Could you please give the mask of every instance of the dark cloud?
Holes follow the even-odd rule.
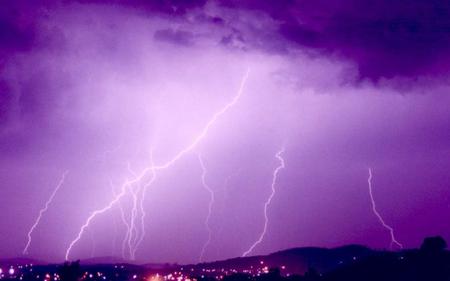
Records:
[[[26,51],[30,49],[34,41],[35,35],[35,26],[33,20],[32,4],[30,7],[23,6],[18,3],[2,3],[0,10],[0,55],[2,60],[11,53],[18,51]]]
[[[191,9],[204,6],[207,0],[133,0],[129,1],[119,0],[112,0],[107,2],[110,5],[119,5],[133,8],[137,8],[145,12],[155,13],[154,12],[162,13],[174,16],[183,16]],[[105,4],[106,1],[100,0],[80,0],[76,2],[83,3]]]
[[[9,109],[11,106],[13,102],[13,96],[9,90],[6,81],[0,81],[0,128],[7,122],[8,118]]]
[[[450,65],[450,57],[447,51],[450,46],[450,1],[364,1],[346,0],[344,1],[246,1],[242,3],[238,1],[222,1],[223,6],[263,11],[281,23],[279,31],[285,38],[301,47],[305,47],[343,56],[357,63],[361,76],[376,79],[383,77],[390,78],[398,75],[403,76],[413,76],[425,74],[446,74]]]
[[[29,29],[22,29],[14,24],[13,22],[9,22],[4,19],[0,19],[0,47],[3,49],[17,49],[21,50],[23,49],[27,49],[32,41],[33,37],[33,32]]]
[[[169,16],[185,17],[196,9],[204,9],[204,13],[197,14],[195,21],[200,22],[208,22],[214,25],[233,25],[235,21],[245,20],[245,15],[237,12],[243,10],[263,13],[274,19],[273,29],[268,30],[266,26],[260,27],[259,33],[254,31],[246,36],[257,36],[258,47],[267,50],[285,50],[284,44],[316,51],[322,54],[335,55],[351,60],[357,64],[361,78],[370,78],[374,80],[399,76],[410,77],[421,75],[447,75],[450,65],[450,56],[447,51],[450,46],[450,2],[441,0],[427,1],[423,0],[409,1],[359,1],[353,0],[335,1],[308,1],[304,0],[258,1],[253,0],[243,1],[171,0],[148,1],[138,0],[126,1],[116,0],[107,2],[95,0],[81,0],[77,3],[86,3],[133,8],[145,14],[157,13]],[[15,4],[4,5],[0,13],[0,46],[1,50],[23,50],[31,47],[34,36],[32,20],[38,5],[28,6],[19,1]],[[168,29],[155,32],[155,39],[183,45],[193,45],[193,36],[190,32]],[[219,14],[212,16],[208,14],[205,8],[208,3],[216,3],[237,15],[226,20]],[[228,44],[236,39],[224,36],[221,43]],[[255,40],[247,37],[241,43],[249,44]],[[259,38],[259,34],[265,34],[264,38]]]

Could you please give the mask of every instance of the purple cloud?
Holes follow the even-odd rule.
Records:
[[[22,252],[28,229],[64,170],[71,172],[37,228],[29,252],[39,258],[60,261],[70,243],[93,210],[104,207],[112,198],[111,184],[116,187],[148,167],[151,154],[158,165],[175,155],[195,138],[214,114],[234,98],[246,69],[251,70],[240,101],[219,118],[195,150],[158,175],[145,200],[147,235],[135,255],[142,261],[195,262],[207,237],[204,226],[209,197],[202,185],[197,153],[201,153],[207,167],[206,181],[217,194],[211,217],[212,239],[205,260],[221,259],[239,255],[255,242],[264,223],[263,206],[270,193],[271,174],[278,164],[275,154],[284,143],[286,167],[279,173],[277,191],[269,207],[267,235],[255,250],[255,255],[295,246],[334,246],[350,243],[359,243],[379,248],[388,247],[389,236],[371,212],[367,186],[367,166],[373,169],[373,194],[383,218],[395,228],[398,240],[407,247],[416,247],[425,236],[439,234],[449,239],[449,200],[450,102],[448,79],[448,6],[440,1],[407,3],[339,1],[326,2],[286,1],[79,1],[29,5],[25,2],[16,2],[3,7],[0,13],[1,63],[0,107],[0,205],[5,216],[0,225],[0,256],[14,256]],[[114,233],[112,220],[120,218],[116,208],[97,219],[89,230],[97,238],[96,255],[122,255],[111,244],[124,237],[125,226],[120,223]],[[70,255],[75,258],[91,255],[90,241],[84,235]],[[133,198],[129,194],[122,202],[127,214]]]

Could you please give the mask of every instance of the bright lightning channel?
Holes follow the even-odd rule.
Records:
[[[146,178],[146,175],[151,171],[154,178],[156,170],[157,171],[166,169],[175,163],[186,154],[192,151],[207,135],[211,127],[214,125],[218,118],[224,114],[237,103],[242,95],[243,91],[249,75],[250,69],[247,69],[242,79],[237,93],[231,101],[225,105],[222,109],[215,113],[197,137],[185,148],[164,164],[156,165],[152,165],[143,170],[142,172],[133,179],[125,181],[121,188],[120,192],[103,208],[93,211],[81,227],[76,237],[71,242],[66,250],[65,256],[65,260],[69,260],[70,253],[75,244],[79,241],[90,224],[96,217],[108,211],[126,195],[127,188],[139,183]]]
[[[126,218],[124,209],[121,203],[122,202],[118,202],[118,208],[120,212],[121,218],[121,219],[127,230],[124,238],[122,242],[122,258],[126,259],[125,258],[125,251],[126,243],[128,240],[128,236],[130,232],[130,226]],[[112,189],[112,191],[113,197],[114,197],[118,196],[115,191],[115,188],[111,180],[110,181],[110,185]]]
[[[145,218],[146,214],[144,206],[145,198],[145,196],[147,192],[148,187],[152,185],[156,178],[154,171],[153,169],[151,177],[147,183],[143,186],[142,193],[139,204],[140,208],[141,216],[141,229],[140,236],[136,241],[135,245],[131,251],[131,255],[134,259],[136,252],[139,247],[145,236]],[[154,165],[153,158],[153,149],[151,149],[150,152],[150,163],[152,167]]]
[[[264,225],[263,230],[260,235],[259,237],[249,249],[242,254],[243,258],[244,257],[250,254],[254,249],[257,245],[261,243],[266,233],[269,221],[268,214],[268,208],[271,203],[272,200],[275,195],[276,191],[275,187],[280,170],[284,169],[285,167],[285,163],[283,157],[282,159],[282,155],[285,151],[284,147],[276,153],[275,157],[279,160],[280,164],[276,168],[273,173],[271,187],[271,193],[264,205]]]
[[[383,227],[389,231],[391,239],[390,247],[391,249],[394,244],[398,246],[399,248],[403,248],[402,244],[396,240],[394,233],[394,229],[386,223],[380,214],[377,210],[375,201],[373,196],[372,187],[372,177],[373,177],[371,168],[368,168],[369,176],[367,182],[368,180],[369,193],[371,201],[372,206],[372,210],[375,215],[378,219]]]
[[[208,206],[208,213],[204,223],[208,233],[208,238],[202,248],[199,259],[199,262],[202,262],[204,257],[205,252],[211,241],[212,237],[212,229],[210,225],[210,220],[212,212],[212,210],[215,200],[215,196],[214,192],[206,182],[206,178],[207,170],[201,155],[199,154],[198,153],[198,157],[202,171],[201,180],[204,188],[209,194],[210,198]]]
[[[121,217],[123,222],[126,227],[126,233],[124,239],[122,243],[122,257],[126,258],[125,251],[126,246],[128,246],[128,256],[131,260],[135,260],[135,255],[138,248],[140,244],[145,236],[145,225],[144,223],[146,214],[145,212],[144,203],[146,191],[148,187],[154,180],[153,174],[151,178],[143,187],[141,184],[136,187],[138,188],[133,188],[133,186],[129,186],[128,190],[131,194],[132,200],[132,206],[130,212],[130,222],[127,221],[123,207],[121,206],[121,202],[117,202],[121,213]],[[130,174],[135,177],[138,176],[136,172],[132,170],[130,163],[128,161],[127,167]],[[138,226],[136,222],[140,214],[141,221],[140,228],[138,232]],[[111,180],[110,183],[114,196],[116,196],[114,188]],[[152,151],[151,153],[151,165],[153,165]]]
[[[48,209],[56,194],[60,188],[63,184],[68,173],[68,171],[65,171],[56,187],[51,194],[49,198],[46,202],[44,206],[39,212],[38,216],[29,231],[27,237],[28,235],[28,240],[25,247],[24,246],[23,253],[24,255],[28,254],[28,250],[30,246],[32,239],[32,234],[39,223],[43,215]]]
[[[137,238],[138,234],[137,226],[135,221],[138,214],[138,198],[139,193],[141,190],[141,186],[140,182],[139,182],[134,185],[138,184],[137,189],[132,186],[130,187],[131,191],[133,206],[131,210],[130,222],[130,226],[128,236],[127,234],[128,238],[129,258],[132,260],[136,260],[133,254],[133,248]],[[131,169],[131,165],[132,164],[128,163],[128,169],[131,174],[135,177],[138,175]]]

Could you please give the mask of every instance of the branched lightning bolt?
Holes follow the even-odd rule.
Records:
[[[65,259],[68,260],[70,252],[74,245],[79,241],[86,230],[89,226],[92,220],[99,215],[104,213],[109,210],[125,196],[127,191],[127,188],[131,186],[136,183],[140,182],[145,176],[147,171],[143,171],[139,176],[132,180],[128,180],[123,184],[121,189],[119,193],[104,207],[93,212],[91,214],[86,221],[81,227],[79,232],[75,239],[70,243],[65,255]]]
[[[127,234],[128,240],[129,256],[131,260],[134,260],[135,258],[133,254],[133,248],[138,232],[135,221],[138,214],[138,196],[141,189],[140,182],[139,182],[134,185],[138,184],[137,189],[132,186],[130,187],[131,191],[133,206],[131,210],[130,222],[130,226],[128,236]],[[133,171],[132,171],[130,163],[128,163],[128,169],[135,178],[138,175]]]
[[[208,206],[208,213],[204,223],[206,228],[208,232],[208,238],[202,248],[199,259],[199,262],[202,262],[205,252],[211,241],[212,237],[212,230],[210,224],[210,220],[212,212],[212,208],[215,201],[215,196],[214,192],[206,182],[206,174],[207,172],[206,167],[200,154],[198,154],[198,158],[202,169],[202,173],[201,178],[202,184],[205,190],[209,193],[210,199]]]
[[[120,201],[118,204],[121,214],[122,221],[126,227],[126,233],[124,239],[122,243],[122,257],[125,258],[125,249],[128,245],[128,255],[131,260],[134,260],[136,252],[145,235],[145,226],[144,221],[146,213],[145,214],[144,203],[146,191],[148,187],[154,180],[154,175],[152,175],[150,180],[143,186],[142,185],[134,186],[135,188],[131,186],[127,189],[131,193],[132,201],[132,205],[130,213],[130,218],[129,223],[125,216],[125,212]],[[137,173],[131,169],[131,163],[127,163],[128,170],[132,176],[136,177]],[[141,221],[140,228],[138,232],[138,226],[136,222],[140,214]],[[112,182],[110,180],[110,183],[114,196],[116,196]],[[153,160],[151,154],[151,165],[153,165]]]
[[[130,226],[131,224],[130,231],[130,232],[128,236],[128,240],[129,256],[131,260],[135,260],[135,257],[133,253],[133,249],[136,242],[137,236],[139,235],[136,223],[135,221],[136,221],[138,214],[138,195],[140,191],[141,187],[139,186],[138,185],[138,190],[134,190],[132,191],[133,199],[133,207],[131,211]]]
[[[258,239],[255,242],[248,250],[244,252],[242,256],[244,257],[251,253],[256,246],[261,243],[266,233],[269,220],[268,215],[268,208],[276,192],[275,186],[279,172],[279,171],[285,167],[285,163],[283,157],[282,159],[282,155],[284,152],[284,146],[281,150],[276,153],[275,157],[279,160],[280,164],[281,165],[277,166],[273,173],[271,187],[271,193],[264,205],[264,220],[265,218],[263,230],[260,235]]]
[[[123,208],[121,203],[119,202],[118,201],[118,206],[120,213],[122,221],[126,228],[127,229],[126,234],[122,242],[122,258],[126,259],[125,258],[125,249],[126,243],[128,240],[128,236],[130,232],[130,226],[126,218],[124,209]],[[113,197],[114,197],[118,196],[115,191],[112,181],[110,181],[110,183],[112,190]]]
[[[32,238],[32,234],[35,229],[38,225],[43,215],[48,209],[56,194],[65,181],[65,178],[69,171],[65,171],[56,187],[53,191],[49,198],[46,202],[44,208],[42,208],[39,212],[38,216],[29,231],[27,237],[28,235],[28,240],[23,250],[23,254],[27,254],[28,253],[28,249],[31,243]]]
[[[135,239],[137,239],[133,248],[131,251],[131,255],[130,255],[134,260],[136,253],[136,252],[139,247],[145,236],[145,218],[146,214],[144,206],[145,196],[147,192],[148,187],[152,185],[152,184],[156,178],[154,171],[153,169],[151,177],[148,182],[144,185],[142,190],[142,194],[140,198],[140,203],[139,203],[141,215],[141,228],[140,237]],[[150,152],[150,159],[152,167],[154,165],[153,160],[153,148]]]
[[[382,226],[388,230],[390,234],[391,240],[390,246],[391,250],[394,244],[403,249],[403,245],[396,240],[394,233],[394,229],[386,223],[380,214],[377,210],[375,201],[373,196],[372,187],[372,169],[368,167],[369,176],[367,182],[368,180],[369,193],[371,201],[372,206],[372,210],[375,215],[378,219]]]
[[[121,188],[120,192],[104,207],[93,212],[90,215],[80,229],[76,237],[69,245],[65,254],[65,259],[68,260],[72,249],[76,243],[80,240],[82,236],[93,220],[98,216],[108,211],[126,195],[127,188],[139,183],[146,178],[147,175],[150,171],[152,174],[152,178],[155,177],[155,172],[157,171],[166,169],[175,163],[186,154],[192,151],[207,135],[211,127],[217,120],[220,117],[238,102],[242,94],[249,75],[249,68],[244,75],[237,93],[231,101],[225,105],[222,109],[215,113],[196,138],[186,147],[164,164],[156,165],[152,165],[146,168],[138,175],[134,179],[125,181]],[[150,183],[154,181],[151,180]]]

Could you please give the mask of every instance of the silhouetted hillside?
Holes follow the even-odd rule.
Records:
[[[445,241],[440,237],[431,237],[426,239],[419,250],[409,250],[396,253],[390,252],[379,252],[366,258],[349,265],[341,267],[325,275],[319,280],[329,281],[342,280],[353,281],[360,280],[373,281],[377,280],[392,281],[450,281],[450,252],[445,250],[447,246]]]
[[[350,245],[331,249],[314,247],[296,248],[285,250],[262,256],[241,257],[226,260],[185,266],[187,268],[194,268],[198,270],[200,268],[221,268],[241,270],[253,267],[261,267],[261,262],[270,269],[275,267],[282,268],[292,274],[304,274],[310,267],[314,267],[322,272],[326,272],[348,263],[352,262],[356,259],[360,259],[374,254],[376,252],[364,246],[356,245]]]
[[[121,259],[105,257],[58,264],[42,265],[36,260],[19,258],[0,261],[4,270],[1,279],[6,280],[43,280],[58,279],[64,281],[88,280],[93,281],[114,280],[118,281],[133,280],[148,281],[150,276],[153,281],[163,280],[236,281],[393,281],[450,281],[450,252],[446,250],[447,245],[444,239],[440,237],[430,237],[425,239],[420,249],[413,249],[394,252],[372,250],[362,246],[353,245],[330,249],[309,247],[289,249],[263,256],[243,257],[206,263],[188,265],[166,264],[152,264],[138,265],[126,263]]]
[[[106,256],[104,257],[95,257],[81,260],[80,263],[84,265],[109,264],[134,264],[128,260],[123,259],[118,257]]]

